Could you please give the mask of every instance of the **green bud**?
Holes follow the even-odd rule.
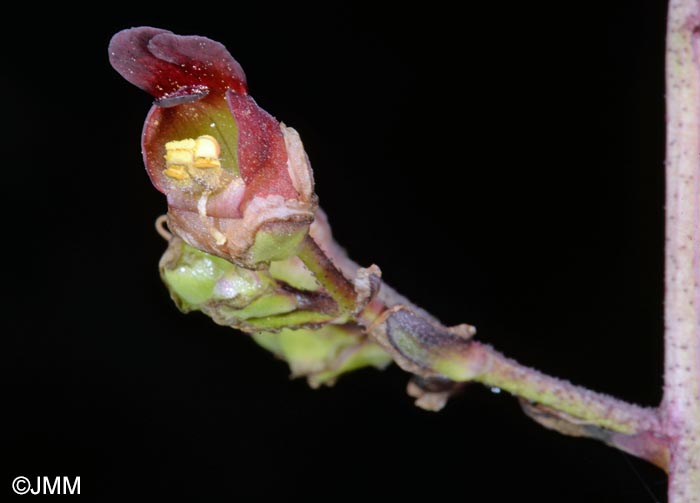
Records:
[[[270,290],[271,282],[265,275],[239,267],[219,257],[201,251],[188,245],[182,240],[175,238],[171,241],[168,249],[162,258],[160,264],[161,277],[170,290],[171,296],[183,313],[200,309],[206,302],[221,301],[229,307],[242,308],[249,306],[264,293]]]
[[[250,333],[258,344],[289,363],[293,376],[306,376],[311,386],[330,385],[342,374],[363,367],[383,368],[390,363],[392,357],[377,344],[369,340],[357,325],[333,324],[343,319],[334,300],[324,292],[311,273],[297,257],[271,263],[269,270],[250,270],[194,248],[178,238],[173,238],[160,263],[161,276],[177,305],[184,312],[201,311],[218,323]]]
[[[260,345],[288,363],[293,377],[306,376],[310,385],[315,388],[323,384],[332,385],[341,374],[364,367],[385,368],[391,361],[391,357],[378,345],[363,337],[356,327],[343,325],[327,325],[317,330],[307,329],[285,329],[277,333],[263,332],[253,335],[253,339]]]

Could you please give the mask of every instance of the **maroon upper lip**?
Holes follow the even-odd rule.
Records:
[[[205,96],[209,93],[223,94],[229,90],[242,95],[247,94],[246,77],[240,65],[221,43],[199,36],[180,36],[166,30],[150,27],[140,27],[121,31],[114,35],[109,46],[109,56],[111,64],[126,80],[149,93],[157,99],[172,99],[179,103]],[[165,106],[169,106],[166,100]]]

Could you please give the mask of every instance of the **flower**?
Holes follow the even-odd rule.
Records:
[[[243,70],[222,45],[204,37],[176,35],[160,28],[141,27],[121,31],[113,37],[109,47],[110,63],[126,80],[154,96],[155,101],[145,121],[142,139],[143,160],[154,187],[166,195],[168,204],[168,247],[160,262],[161,277],[178,308],[184,312],[201,311],[217,323],[249,333],[257,343],[288,363],[294,376],[305,376],[313,387],[332,384],[341,374],[366,366],[385,368],[392,356],[368,336],[352,317],[374,297],[380,283],[377,267],[360,270],[346,258],[343,263],[357,279],[354,289],[315,243],[316,238],[342,262],[342,254],[332,240],[325,216],[317,207],[311,168],[297,131],[285,126],[259,107],[249,95]],[[333,297],[336,290],[347,295],[347,299]],[[309,236],[303,248],[299,244]]]
[[[109,54],[111,65],[128,81],[153,95],[156,100],[145,121],[142,139],[142,150],[147,171],[155,187],[167,196],[169,228],[194,248],[222,257],[247,268],[262,268],[273,260],[281,260],[293,256],[298,245],[306,235],[317,205],[313,187],[313,175],[298,133],[282,124],[258,106],[248,94],[245,73],[222,44],[200,36],[181,36],[158,28],[140,27],[120,31],[110,41]]]

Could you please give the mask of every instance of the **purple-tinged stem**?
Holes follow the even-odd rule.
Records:
[[[669,470],[669,503],[700,503],[700,49],[700,0],[671,0],[669,8],[666,57],[667,138],[666,153],[666,231],[665,312],[665,383],[662,409],[665,433],[669,436],[671,458]]]
[[[645,432],[659,432],[660,424],[656,409],[646,408],[625,402],[608,395],[592,391],[564,380],[556,378],[520,364],[492,348],[474,341],[470,349],[470,359],[479,362],[479,369],[473,379],[486,385],[500,388],[529,401],[546,406],[564,414],[582,424],[593,425],[624,434],[637,434]]]
[[[320,284],[337,303],[341,313],[348,314],[354,312],[355,308],[356,296],[353,285],[348,278],[346,278],[341,270],[337,268],[311,236],[307,236],[300,245],[298,253],[299,258],[314,275]]]

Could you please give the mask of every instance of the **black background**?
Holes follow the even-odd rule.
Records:
[[[610,2],[482,2],[465,4],[463,14],[441,4],[376,6],[334,1],[331,5],[197,2],[186,8],[115,5],[80,8],[65,4],[4,20],[20,32],[2,34],[3,206],[3,419],[4,494],[11,495],[10,482],[17,475],[81,475],[83,497],[185,496],[189,500],[257,501],[425,496],[430,501],[640,502],[664,499],[665,475],[659,470],[592,441],[559,436],[526,419],[513,398],[473,385],[438,414],[418,410],[404,392],[407,376],[395,368],[382,372],[367,370],[344,377],[333,389],[310,390],[303,381],[289,381],[287,368],[241,334],[213,324],[201,314],[180,315],[158,279],[157,262],[165,246],[153,229],[153,220],[166,209],[163,197],[150,186],[139,153],[139,133],[151,99],[112,72],[105,52],[111,34],[128,26],[153,25],[184,34],[201,34],[223,42],[246,69],[251,93],[263,108],[300,131],[315,170],[317,191],[338,238],[360,264],[378,263],[387,281],[448,324],[467,322],[477,325],[480,337],[524,363],[590,387],[650,406],[660,399],[662,364],[663,168],[663,42],[665,1],[622,0]]]

